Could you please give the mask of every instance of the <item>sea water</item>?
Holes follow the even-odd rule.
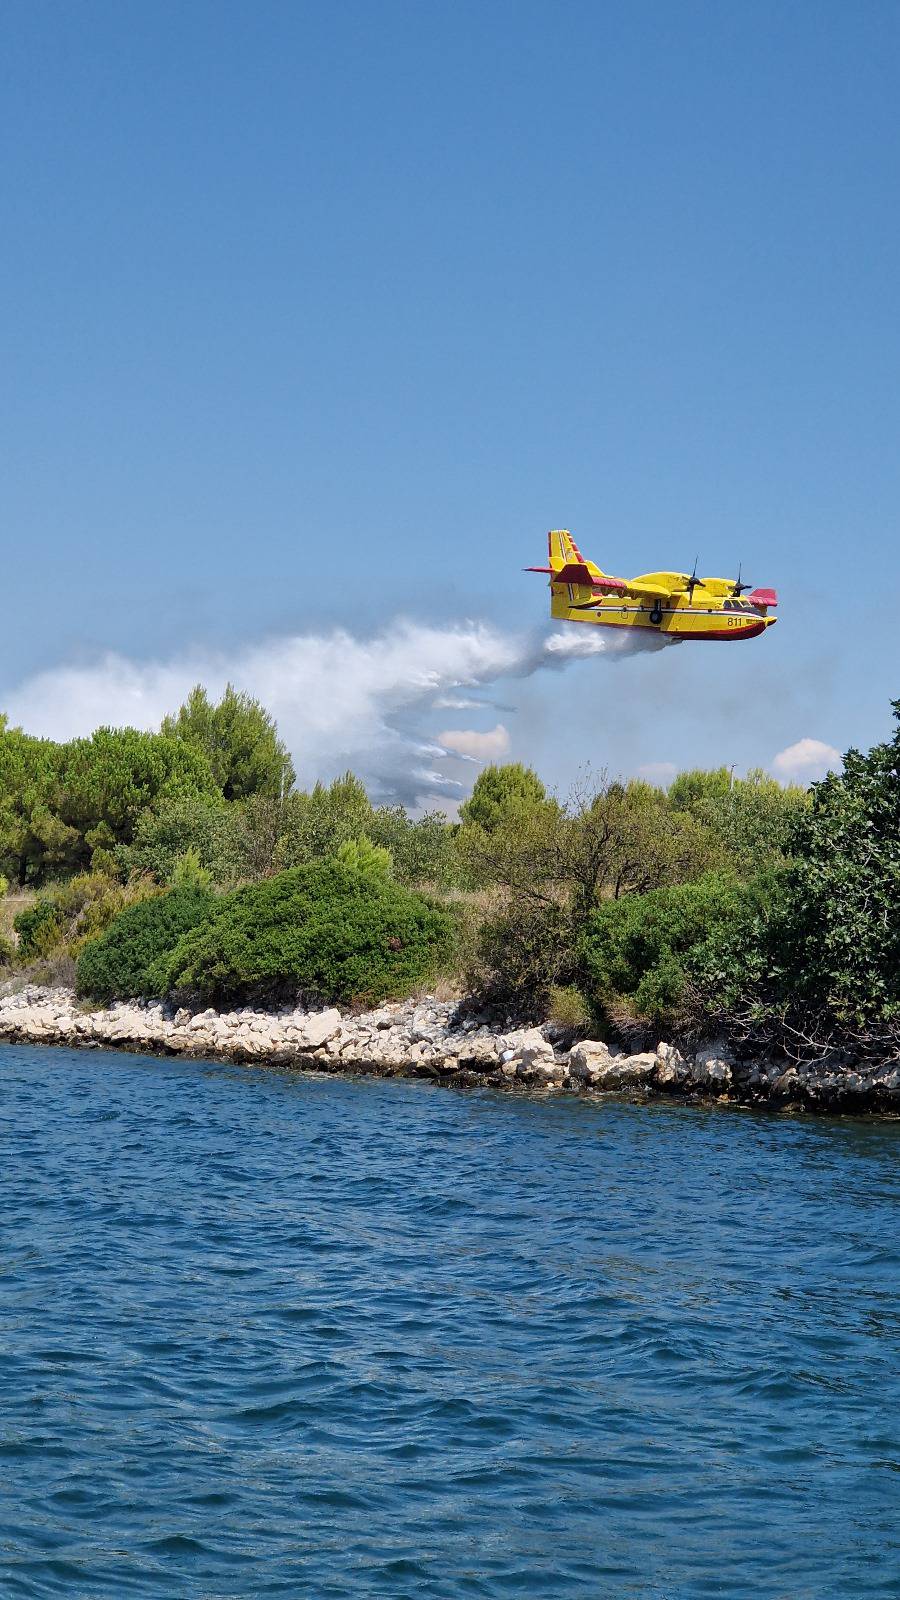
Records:
[[[332,1078],[107,1053],[7,1047],[0,1050],[0,1595],[92,1597],[486,1597],[813,1600],[900,1596],[900,1396],[897,1286],[900,1123],[480,1092],[454,1093],[422,1083]]]

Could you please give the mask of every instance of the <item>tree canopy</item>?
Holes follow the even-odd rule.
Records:
[[[897,725],[893,737],[864,754],[852,748],[845,756],[841,774],[831,773],[813,787],[810,807],[799,817],[792,841],[792,863],[788,871],[781,957],[790,972],[793,992],[825,1006],[838,1021],[861,1026],[872,1019],[900,1019],[900,700],[892,702]]]
[[[164,735],[183,741],[203,754],[215,781],[226,800],[242,800],[258,793],[280,798],[294,785],[295,771],[287,748],[279,738],[275,722],[258,700],[227,685],[219,704],[213,704],[204,688],[198,684],[175,716],[165,717],[161,730]]]
[[[519,763],[501,765],[488,765],[477,777],[470,797],[460,808],[461,822],[479,826],[487,832],[491,832],[529,809],[546,801],[547,795],[545,787],[533,770]]]
[[[167,736],[128,729],[100,728],[92,736],[61,743],[31,737],[6,726],[0,732],[0,869],[14,881],[40,883],[51,876],[68,876],[93,864],[108,866],[114,846],[130,843],[141,813],[165,799],[214,791],[215,786],[208,764],[200,751]]]

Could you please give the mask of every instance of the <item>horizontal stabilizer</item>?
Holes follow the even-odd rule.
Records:
[[[553,575],[554,582],[620,591],[625,591],[626,585],[622,580],[607,576],[591,565],[584,563],[569,562]]]
[[[778,603],[777,592],[772,589],[768,589],[756,588],[748,596],[749,601],[755,605],[775,607]]]

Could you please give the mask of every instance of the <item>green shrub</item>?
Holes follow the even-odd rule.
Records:
[[[451,919],[445,910],[396,883],[384,870],[358,869],[333,859],[308,863],[222,897],[207,922],[184,935],[164,968],[167,988],[185,990],[216,1002],[235,1002],[251,996],[269,998],[296,992],[331,1001],[378,1001],[407,994],[429,978],[451,950]]]
[[[393,876],[393,863],[390,850],[374,844],[365,836],[355,839],[345,840],[335,853],[335,858],[339,864],[355,874],[373,874],[377,876]]]
[[[578,956],[587,994],[600,1016],[613,1004],[627,998],[637,1015],[652,1020],[670,1019],[680,1011],[691,972],[728,933],[741,925],[766,891],[762,880],[744,884],[729,875],[711,873],[694,881],[606,902],[591,914],[579,944]]]
[[[696,967],[696,985],[708,1012],[729,1032],[742,1036],[752,1048],[781,1047],[795,1059],[812,1058],[835,1045],[857,1059],[893,1060],[900,1042],[900,701],[893,703],[897,724],[893,738],[865,752],[848,751],[841,774],[832,773],[812,787],[809,803],[798,810],[790,843],[790,861],[770,882],[768,895],[748,918],[706,949]]]
[[[515,904],[508,904],[482,921],[466,971],[467,982],[473,993],[486,1001],[531,1016],[546,1012],[551,989],[570,983],[573,973],[572,921],[568,909],[557,901],[525,900]]]
[[[551,987],[548,997],[547,1020],[566,1030],[579,1031],[589,1028],[592,1020],[590,1008],[583,995],[574,984]]]
[[[172,873],[171,886],[176,889],[195,889],[206,892],[211,889],[212,877],[210,870],[201,864],[199,850],[189,849],[177,859]]]
[[[745,778],[734,778],[727,767],[711,771],[694,770],[682,773],[673,782],[668,792],[669,807],[677,815],[689,815],[718,839],[727,852],[734,870],[741,876],[751,876],[766,864],[777,865],[788,854],[797,829],[809,807],[809,794],[798,786],[783,787],[762,769],[751,769]]]
[[[373,843],[390,850],[394,873],[398,880],[411,886],[430,885],[449,887],[454,885],[456,877],[452,830],[443,813],[429,812],[415,821],[411,820],[402,806],[384,807],[375,809],[364,831]]]
[[[219,887],[232,888],[245,877],[251,876],[243,860],[244,807],[224,801],[221,796],[199,793],[167,797],[138,817],[132,843],[117,848],[116,859],[125,875],[150,874],[161,884],[173,885],[179,863],[187,852],[195,851],[200,865],[210,873],[212,882]]]
[[[208,892],[196,887],[184,887],[132,904],[122,911],[104,933],[85,946],[78,961],[77,984],[79,993],[103,1000],[155,995],[164,991],[159,962],[171,954],[182,935],[208,918],[214,903]]]
[[[786,974],[789,994],[811,1014],[823,1009],[838,1027],[856,1030],[900,1021],[900,700],[893,702],[896,725],[893,738],[863,753],[853,749],[846,753],[841,774],[832,773],[812,788],[811,805],[799,818],[792,842],[793,862],[787,877],[786,915],[777,933],[776,955]]]
[[[18,956],[21,963],[43,958],[63,947],[74,957],[87,941],[96,937],[106,929],[125,907],[159,892],[147,879],[136,879],[126,886],[104,872],[79,873],[66,882],[47,889],[28,907],[17,915],[13,924],[19,939]]]
[[[288,870],[313,860],[331,858],[345,840],[368,836],[374,812],[364,785],[352,773],[348,772],[327,786],[319,781],[310,792],[294,792],[287,797],[281,809],[278,839],[273,863],[281,870]]]
[[[49,896],[42,896],[16,915],[13,925],[18,937],[18,953],[21,959],[29,959],[45,955],[62,941],[61,918],[58,907]]]

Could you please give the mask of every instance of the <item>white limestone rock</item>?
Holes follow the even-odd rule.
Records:
[[[591,1085],[599,1080],[609,1065],[611,1058],[608,1046],[603,1041],[583,1040],[573,1046],[566,1057],[569,1075],[574,1082],[585,1085]]]
[[[528,1076],[536,1086],[549,1087],[560,1086],[568,1080],[568,1074],[567,1069],[563,1062],[552,1059],[539,1059],[530,1067],[519,1067],[519,1075]]]
[[[706,1087],[720,1092],[731,1086],[733,1079],[732,1062],[711,1056],[707,1053],[702,1060],[696,1056],[691,1078],[699,1087]]]
[[[536,1028],[526,1031],[519,1044],[517,1053],[520,1066],[526,1071],[541,1066],[545,1067],[553,1064],[555,1059],[552,1045],[544,1037],[540,1030]]]
[[[702,1068],[711,1062],[723,1063],[731,1067],[735,1066],[736,1058],[724,1040],[720,1039],[697,1051],[694,1058],[695,1066]]]
[[[663,1087],[670,1087],[683,1081],[687,1074],[687,1068],[683,1057],[676,1047],[662,1041],[657,1047],[655,1080],[657,1084]]]
[[[298,1042],[302,1048],[310,1050],[320,1048],[337,1035],[342,1025],[341,1012],[336,1008],[329,1008],[321,1012],[308,1014],[303,1019],[297,1030]]]
[[[643,1052],[627,1056],[611,1057],[594,1081],[596,1087],[606,1090],[611,1090],[638,1086],[650,1080],[656,1068],[657,1060],[655,1052]]]

